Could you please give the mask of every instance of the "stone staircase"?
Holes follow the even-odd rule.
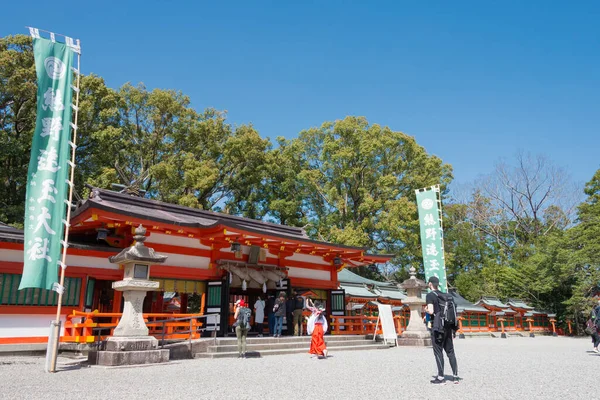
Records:
[[[268,356],[269,355],[294,354],[308,353],[311,338],[307,336],[297,337],[288,337],[279,338],[267,337],[247,337],[247,358]],[[331,354],[341,351],[362,350],[385,349],[389,348],[390,346],[368,339],[363,336],[351,335],[326,335],[325,340],[328,349]],[[195,353],[193,358],[229,358],[238,357],[236,338],[217,338],[214,344],[206,347],[206,352]]]

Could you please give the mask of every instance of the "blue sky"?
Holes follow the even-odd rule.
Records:
[[[25,32],[25,24],[82,38],[82,71],[102,75],[112,88],[127,82],[143,82],[150,88],[178,89],[191,97],[194,107],[201,109],[209,106],[228,111],[229,121],[235,124],[252,123],[264,137],[295,137],[301,130],[349,115],[366,116],[370,122],[386,125],[416,137],[416,141],[454,167],[456,183],[466,184],[481,174],[490,173],[496,160],[513,158],[518,151],[545,154],[557,164],[567,169],[576,181],[586,182],[600,166],[600,1],[426,1],[271,1],[208,2],[202,1],[157,2],[132,0],[65,3],[37,1],[4,2],[0,10],[0,36]]]

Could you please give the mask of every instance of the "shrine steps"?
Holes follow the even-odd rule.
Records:
[[[307,354],[310,347],[310,337],[290,337],[274,338],[270,337],[258,338],[247,338],[247,356],[248,358],[287,354]],[[341,351],[363,350],[386,349],[390,347],[374,341],[365,339],[363,336],[357,336],[326,336],[325,340],[328,349],[331,354]],[[215,344],[207,347],[205,352],[195,353],[193,358],[233,358],[238,357],[237,346],[237,339],[229,338],[218,338]]]

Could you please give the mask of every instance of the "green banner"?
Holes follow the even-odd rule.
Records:
[[[73,50],[65,44],[41,38],[33,38],[33,44],[38,86],[36,127],[33,137],[28,175],[25,217],[24,256],[24,270],[19,289],[30,288],[41,288],[51,290],[54,283],[58,281],[58,265],[61,255],[61,242],[63,236],[66,201],[69,188],[67,183],[70,148],[72,81]]]
[[[420,225],[420,231],[425,275],[426,281],[432,276],[438,277],[440,281],[440,290],[447,293],[447,287],[443,243],[443,233],[440,218],[440,213],[441,205],[438,199],[439,190],[438,186],[421,190],[416,190],[416,196]]]

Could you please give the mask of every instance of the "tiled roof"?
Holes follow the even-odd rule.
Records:
[[[345,268],[338,272],[338,281],[341,283],[369,284],[383,287],[384,286],[392,286],[396,287],[395,283],[387,282],[382,282],[369,279],[361,276]]]
[[[0,222],[0,240],[8,242],[23,242],[23,231],[10,226],[4,223]]]
[[[387,298],[393,300],[402,300],[406,299],[407,296],[404,294],[398,289],[379,288],[381,293],[380,297]]]
[[[500,308],[509,308],[509,306],[501,302],[498,298],[494,297],[483,297],[475,304],[478,305],[481,303],[483,303],[490,306]]]
[[[346,296],[355,297],[376,299],[379,295],[368,290],[364,285],[348,284],[340,284],[341,288],[345,290]]]
[[[522,300],[514,299],[509,298],[508,300],[507,298],[507,304],[512,307],[514,308],[518,308],[528,310],[533,310],[533,307],[532,307],[528,305],[524,302]]]
[[[366,251],[368,249],[330,243],[311,239],[302,228],[283,225],[220,213],[181,206],[102,189],[93,188],[90,197],[81,203],[73,213],[73,218],[90,208],[113,212],[125,216],[134,217],[183,227],[200,228],[208,228],[220,225],[233,229],[238,229],[249,232],[274,236],[313,243],[319,245],[329,246]],[[369,255],[391,259],[394,255]]]
[[[474,304],[465,299],[455,290],[450,290],[449,292],[453,297],[459,313],[466,311],[477,312],[487,313],[490,311],[482,307]]]

